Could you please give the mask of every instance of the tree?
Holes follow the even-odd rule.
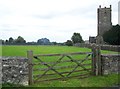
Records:
[[[26,43],[26,42],[23,37],[19,36],[18,37],[15,41],[15,43],[19,43],[20,44]]]
[[[4,44],[4,40],[0,39],[0,45],[3,45]]]
[[[10,41],[6,40],[5,39],[5,43],[8,43]]]
[[[52,45],[57,45],[57,42],[52,42]]]
[[[71,40],[67,40],[65,43],[65,45],[70,46],[74,45],[73,44]]]
[[[50,45],[51,44],[49,39],[45,38],[42,38],[38,40],[37,43],[41,45]]]
[[[82,43],[83,42],[82,35],[81,37],[80,33],[74,33],[72,37],[71,38],[71,39],[74,44],[78,43]]]
[[[5,44],[5,42],[6,41],[2,40],[2,44]]]
[[[120,45],[120,25],[115,25],[117,26],[112,26],[112,28],[108,31],[107,31],[103,34],[103,38],[106,43],[113,45]]]
[[[13,43],[14,41],[14,40],[11,36],[9,39],[9,43]]]

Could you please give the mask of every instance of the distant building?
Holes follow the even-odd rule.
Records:
[[[41,45],[50,45],[51,44],[49,39],[45,38],[42,38],[38,40],[37,43]]]
[[[96,37],[91,36],[93,37],[91,37],[90,35],[89,39],[89,43],[96,43]]]

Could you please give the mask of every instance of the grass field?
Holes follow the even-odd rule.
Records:
[[[91,52],[91,49],[85,48],[76,47],[62,46],[3,46],[1,47],[0,45],[0,50],[2,50],[0,54],[0,55],[5,56],[22,56],[26,57],[27,52],[28,50],[32,50],[34,53],[35,54],[43,54],[58,53],[62,53],[77,52]],[[107,54],[111,54],[116,52],[108,51],[102,51],[102,53]]]
[[[26,56],[26,54],[28,50],[32,50],[34,53],[35,54],[45,54],[56,53],[60,53],[75,52],[85,52],[89,51],[89,52],[92,50],[85,48],[72,47],[64,46],[3,46],[2,49],[2,56]]]
[[[118,83],[118,78],[117,74],[111,74],[113,75],[101,76],[92,76],[88,78],[82,79],[73,79],[63,80],[65,81],[60,80],[48,82],[44,82],[37,84],[31,85],[34,87],[105,87],[112,86]],[[91,49],[85,48],[76,47],[60,46],[4,46],[0,47],[1,51],[2,49],[2,54],[0,56],[21,56],[26,57],[27,53],[28,50],[32,50],[34,54],[45,54],[60,53],[82,52],[91,52]],[[112,54],[117,52],[107,51],[100,51],[104,54]],[[70,65],[68,64],[61,64],[64,65]],[[81,56],[81,58],[84,58],[84,56]],[[36,69],[38,67],[37,65]],[[37,71],[36,74],[38,73]],[[47,61],[49,61],[48,59]]]

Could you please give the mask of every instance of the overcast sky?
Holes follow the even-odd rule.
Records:
[[[41,38],[46,38],[50,39],[51,42],[55,41],[60,42],[65,42],[65,41],[70,39],[74,32],[76,32],[80,33],[84,40],[88,40],[89,38],[89,36],[96,36],[97,34],[97,9],[99,6],[100,5],[103,7],[110,7],[108,6],[112,5],[112,21],[113,25],[119,24],[118,23],[118,1],[120,0],[0,0],[0,39],[7,40],[5,39],[9,39],[9,37],[13,37],[15,40],[18,36],[22,36],[27,42],[32,41],[36,41]]]
[[[120,26],[120,2],[119,0],[118,7],[118,23]]]

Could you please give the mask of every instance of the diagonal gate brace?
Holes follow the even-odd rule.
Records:
[[[88,71],[85,67],[81,65],[86,59],[87,61],[87,58],[92,54],[88,54],[85,59],[81,60],[81,62],[80,63],[73,59],[71,56],[67,55],[68,58],[72,60],[71,61],[76,63],[78,65],[70,72],[69,73],[66,77],[67,77],[73,73],[78,67],[79,66],[83,68],[83,69]]]
[[[52,70],[62,77],[66,77],[64,76],[53,68],[53,67],[61,61],[64,57],[64,55],[63,55],[58,59],[59,60],[55,62],[57,63],[55,63],[51,66],[50,66],[46,63],[44,62],[39,58],[35,56],[34,58],[41,62],[42,64],[48,67],[48,68],[43,74],[38,77],[39,78],[34,81],[36,82],[37,81],[43,76],[50,70]]]

